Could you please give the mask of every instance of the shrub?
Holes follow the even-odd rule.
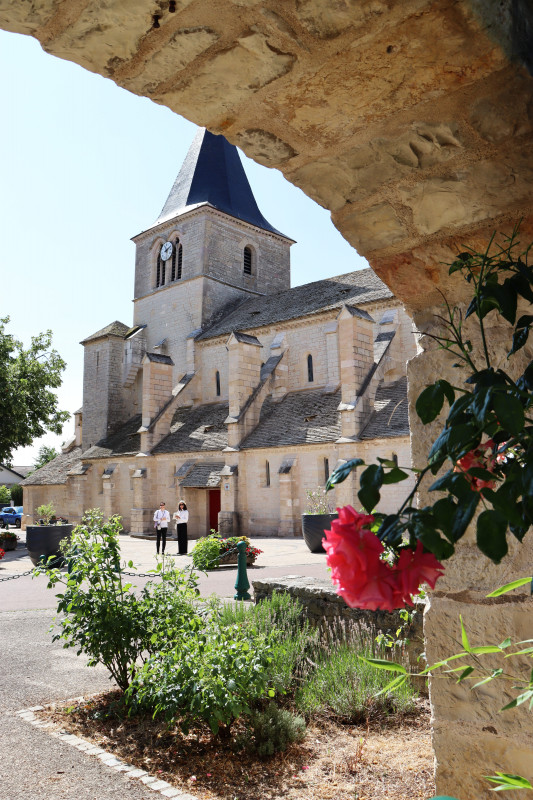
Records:
[[[220,556],[228,552],[236,549],[239,542],[244,541],[246,544],[246,554],[256,556],[264,552],[253,546],[248,538],[244,536],[229,537],[225,539],[221,537],[219,533],[213,530],[211,534],[198,540],[191,554],[194,568],[206,571],[218,568],[220,564]]]
[[[8,506],[11,502],[11,494],[9,489],[4,485],[0,485],[0,506]]]
[[[313,655],[318,645],[319,633],[302,617],[302,604],[285,592],[274,592],[270,598],[251,606],[241,603],[236,605],[228,603],[216,606],[221,625],[237,624],[256,630],[264,635],[269,635],[272,653],[269,669],[269,678],[277,694],[289,692],[311,667],[309,656]]]
[[[200,538],[196,543],[191,553],[193,564],[196,569],[203,570],[208,570],[213,569],[219,566],[220,546],[220,538],[214,535]]]
[[[43,504],[36,509],[36,514],[40,521],[42,519],[44,524],[46,525],[50,524],[50,521],[54,518],[56,513],[54,505],[51,502],[47,504]]]
[[[69,566],[66,576],[60,569],[43,566],[37,568],[36,574],[46,573],[49,579],[48,588],[61,583],[65,589],[58,596],[58,611],[64,615],[55,619],[55,626],[61,630],[53,638],[63,640],[65,648],[76,647],[89,658],[89,665],[103,664],[121,689],[126,689],[139,666],[156,651],[170,647],[178,636],[194,634],[202,622],[194,607],[195,593],[195,577],[184,571],[174,569],[172,565],[159,577],[157,585],[149,582],[137,597],[131,583],[123,583],[120,569],[120,551],[118,534],[121,529],[120,518],[114,517],[104,524],[100,510],[93,510],[86,513],[81,524],[74,529],[71,539],[63,543],[62,552]]]
[[[17,506],[21,506],[23,502],[23,487],[18,484],[13,484],[10,489],[11,497],[11,501],[12,505]]]
[[[250,713],[252,703],[274,691],[268,687],[268,668],[271,652],[267,637],[235,625],[223,627],[211,618],[202,630],[196,630],[194,635],[178,638],[172,650],[154,654],[138,671],[126,694],[126,699],[131,712],[141,709],[150,710],[154,716],[162,716],[170,724],[179,723],[186,732],[192,722],[202,720],[209,724],[213,733],[218,733],[221,725],[229,725],[243,713]]]
[[[271,701],[265,711],[256,711],[251,714],[250,721],[253,737],[250,747],[261,757],[270,756],[277,752],[285,751],[290,744],[303,741],[306,733],[306,725],[303,718],[279,707]]]
[[[343,643],[332,647],[329,652],[325,650],[319,657],[316,670],[309,675],[304,685],[296,692],[296,705],[299,710],[309,716],[323,713],[333,713],[343,721],[354,723],[362,722],[369,717],[398,713],[405,713],[413,709],[415,692],[411,685],[407,682],[397,689],[393,689],[382,695],[375,697],[390,682],[390,676],[385,672],[363,661],[359,656],[370,656],[374,655],[370,641],[366,649],[354,647],[352,643]]]

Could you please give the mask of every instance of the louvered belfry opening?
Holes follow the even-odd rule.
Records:
[[[243,255],[243,268],[244,274],[251,275],[252,273],[252,251],[250,247],[245,247]]]
[[[182,271],[183,253],[183,249],[182,244],[177,241],[177,272],[176,279],[179,280],[182,278]]]
[[[158,253],[157,259],[156,280],[156,288],[158,288],[161,284],[161,266],[162,262],[161,257],[161,248]]]
[[[171,277],[171,282],[182,279],[182,271],[183,249],[181,244],[179,238],[177,238],[173,246],[172,258]]]

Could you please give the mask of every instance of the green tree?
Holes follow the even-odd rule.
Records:
[[[47,331],[32,338],[30,347],[25,350],[22,343],[6,332],[6,326],[10,317],[0,318],[0,463],[8,462],[14,448],[32,444],[33,440],[41,436],[47,431],[60,434],[64,423],[69,417],[68,412],[58,410],[58,399],[53,390],[61,386],[61,374],[66,365],[57,352],[51,348],[52,332]]]
[[[23,502],[23,487],[19,484],[15,484],[11,486],[11,503],[15,506],[21,506]]]
[[[10,504],[11,500],[11,494],[9,489],[4,485],[0,485],[0,506],[6,506]]]
[[[59,454],[54,447],[50,447],[43,445],[39,449],[36,461],[34,463],[34,470],[39,469],[57,457]]]

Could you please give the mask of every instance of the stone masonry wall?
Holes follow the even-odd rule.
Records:
[[[389,634],[395,639],[398,628],[403,628],[401,637],[410,640],[405,654],[413,671],[419,671],[422,667],[419,659],[424,650],[423,621],[424,603],[417,604],[412,620],[404,627],[398,611],[393,612],[373,611],[350,608],[336,592],[332,582],[328,579],[312,578],[294,575],[278,578],[252,581],[255,603],[271,598],[272,594],[285,592],[302,604],[302,616],[310,622],[313,627],[319,627],[326,633],[330,633],[337,639],[347,638],[348,642],[359,635],[371,645],[379,633]]]

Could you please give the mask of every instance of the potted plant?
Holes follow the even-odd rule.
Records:
[[[324,536],[324,531],[331,526],[331,521],[337,517],[327,500],[325,489],[318,488],[318,490],[306,490],[307,502],[306,512],[302,515],[302,530],[304,539],[309,549],[313,553],[320,553],[325,552],[322,543]]]
[[[252,566],[257,558],[263,551],[253,546],[248,538],[244,536],[238,537],[230,537],[223,539],[217,531],[212,530],[211,535],[202,538],[198,540],[191,554],[195,569],[208,570],[216,569],[219,565],[238,564],[238,559],[237,544],[241,541],[246,541],[247,566]]]
[[[65,519],[57,516],[53,503],[40,505],[36,510],[36,516],[39,520],[39,525],[26,526],[26,544],[30,558],[33,564],[37,566],[43,557],[46,562],[52,556],[58,563],[61,559],[60,550],[60,542],[66,538],[70,538],[74,526],[67,524]]]
[[[0,549],[3,549],[4,551],[15,550],[17,545],[17,542],[19,538],[14,532],[7,530],[0,530]]]

